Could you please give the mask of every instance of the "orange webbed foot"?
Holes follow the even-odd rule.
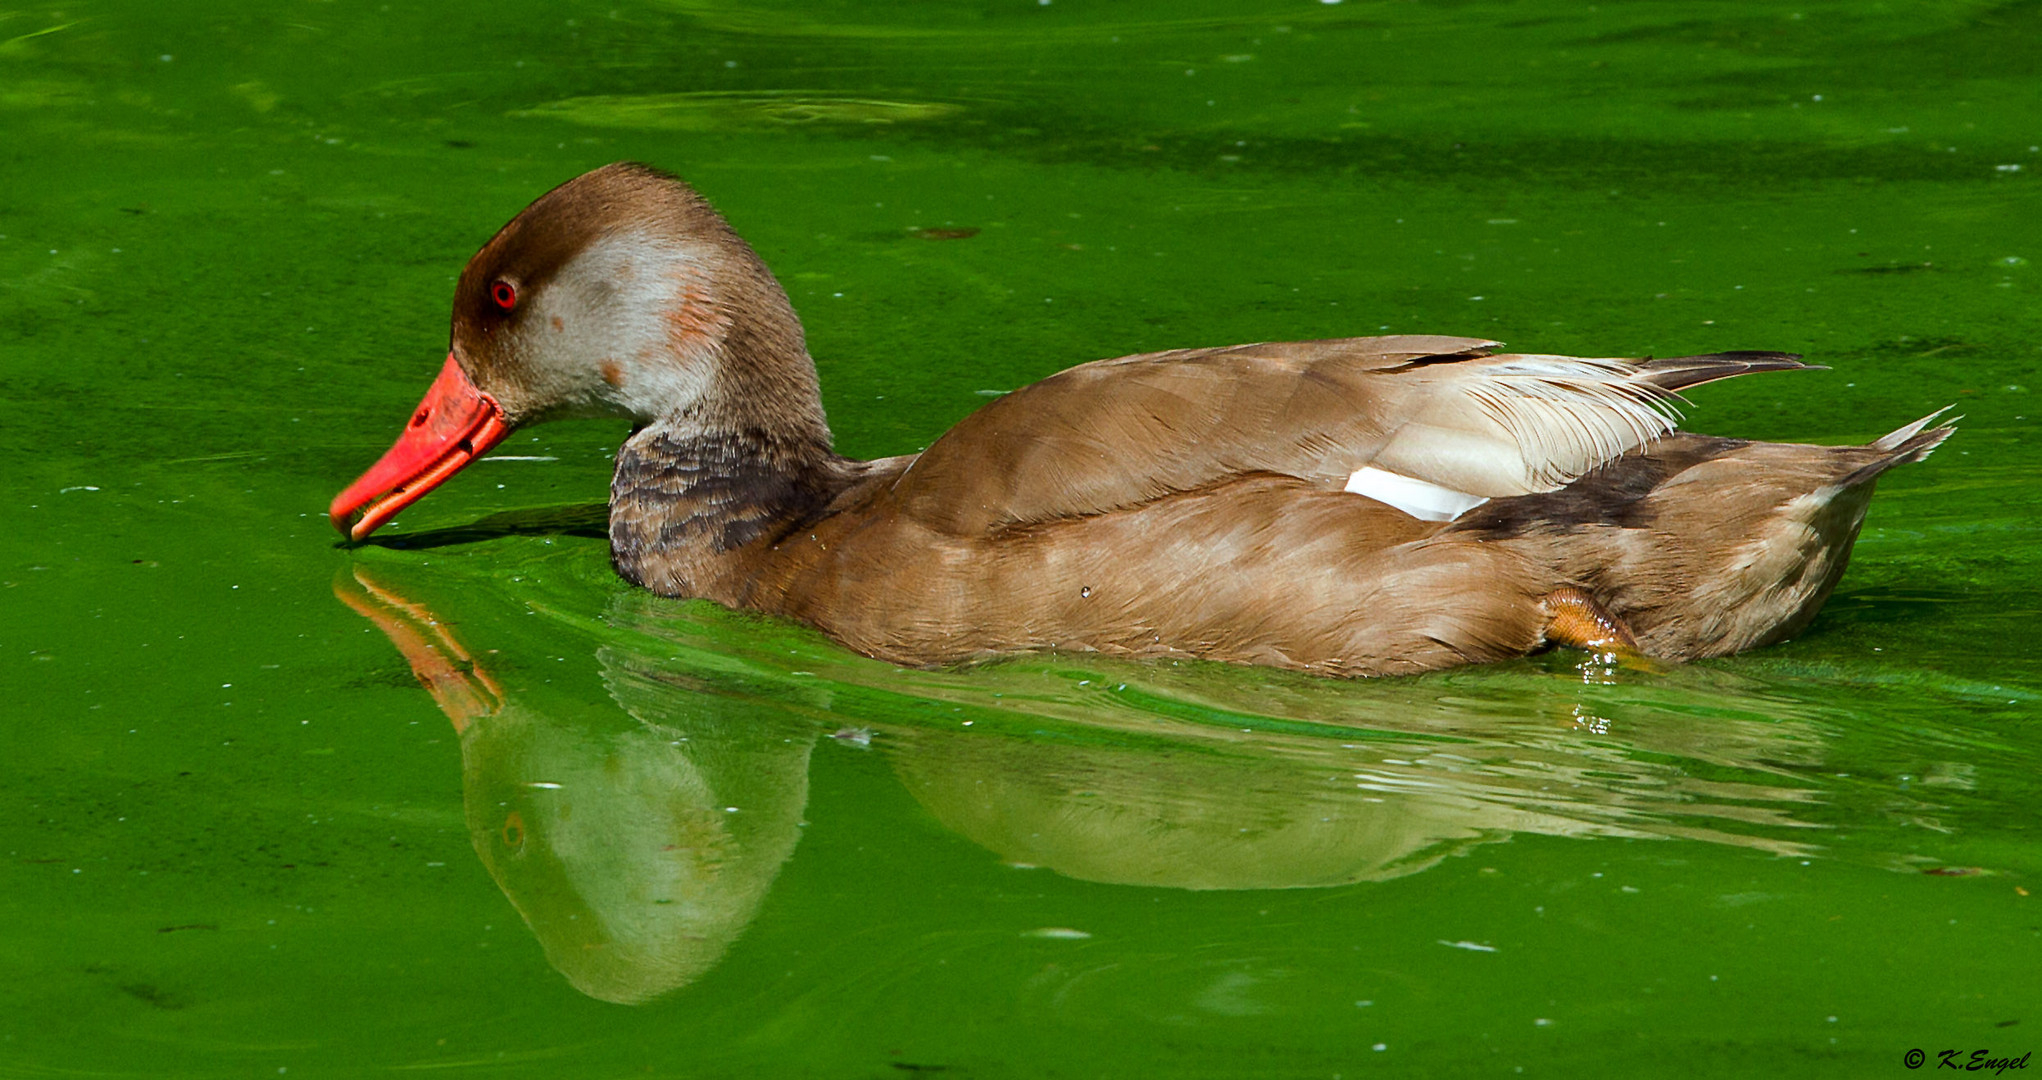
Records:
[[[1597,654],[1601,662],[1635,670],[1657,671],[1660,666],[1643,653],[1635,637],[1626,625],[1583,590],[1567,585],[1552,592],[1540,601],[1548,617],[1543,636],[1546,643],[1585,650]]]

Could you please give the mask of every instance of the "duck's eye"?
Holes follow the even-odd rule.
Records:
[[[515,307],[518,299],[516,288],[506,281],[498,281],[491,286],[491,296],[496,305],[502,310],[509,311]]]

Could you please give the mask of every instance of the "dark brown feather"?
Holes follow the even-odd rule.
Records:
[[[1665,390],[1673,392],[1734,376],[1758,372],[1790,370],[1826,370],[1820,367],[1803,363],[1797,354],[1760,351],[1733,351],[1711,354],[1645,360],[1639,363],[1649,381]]]

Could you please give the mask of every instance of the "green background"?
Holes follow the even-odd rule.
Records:
[[[2020,1055],[2042,1042],[2042,881],[2035,418],[2042,323],[2042,3],[1213,2],[253,4],[86,2],[0,10],[0,970],[0,1076],[482,1075],[863,1077],[1902,1074],[1908,1048]],[[547,187],[619,158],[676,170],[711,199],[781,276],[805,322],[842,452],[910,453],[995,394],[1084,360],[1148,349],[1401,331],[1496,337],[1524,350],[1608,356],[1786,348],[1832,370],[1738,380],[1696,392],[1690,428],[1747,438],[1860,443],[1953,401],[1966,418],[1944,450],[1883,480],[1851,568],[1822,617],[1796,642],[1667,671],[1602,670],[1573,653],[1413,679],[1341,684],[1248,669],[1047,656],[952,672],[898,671],[783,624],[633,593],[611,575],[599,524],[617,424],[538,428],[445,485],[367,548],[340,548],[325,503],[384,449],[442,361],[450,283],[479,242]],[[337,590],[473,659],[453,664],[495,707],[458,735],[380,628],[335,599]]]

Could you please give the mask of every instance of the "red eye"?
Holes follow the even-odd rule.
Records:
[[[504,281],[498,281],[491,286],[491,297],[498,307],[506,312],[513,309],[517,302],[517,290],[509,283]]]

